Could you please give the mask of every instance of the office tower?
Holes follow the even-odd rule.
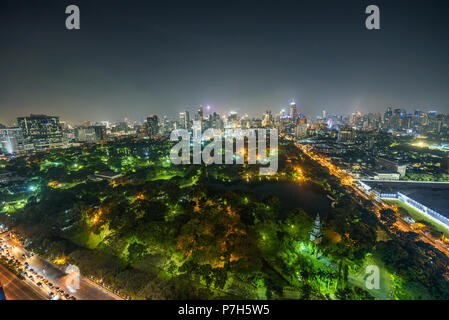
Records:
[[[186,113],[184,112],[180,112],[179,115],[179,128],[186,129],[187,129],[186,124]]]
[[[195,120],[198,121],[202,121],[203,119],[203,107],[204,106],[200,105],[197,111],[197,114],[195,116]]]
[[[18,125],[21,128],[24,139],[24,146],[25,151],[40,151],[48,149],[64,147],[65,146],[64,142],[62,129],[59,121],[59,117],[43,115],[33,115],[33,114],[28,117],[17,117]]]
[[[297,106],[295,101],[293,101],[290,103],[290,107],[289,111],[290,110],[289,114],[291,119],[294,120],[296,120],[298,112],[297,114]]]
[[[157,115],[149,115],[151,116],[147,117],[147,133],[149,138],[154,138],[158,135],[159,131],[159,128],[158,119]]]
[[[185,128],[188,130],[190,130],[190,118],[189,111],[186,110],[185,113]]]
[[[220,115],[215,112],[212,115],[212,120],[211,127],[215,129],[222,130],[223,128],[223,122],[220,116]]]
[[[393,115],[392,108],[390,107],[388,107],[384,114],[384,123],[388,125]]]
[[[179,114],[179,118],[180,128],[186,129],[189,130],[190,128],[190,119],[189,112],[187,111],[183,112],[180,112]]]

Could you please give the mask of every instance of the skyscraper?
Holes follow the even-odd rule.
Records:
[[[198,109],[197,114],[195,116],[195,120],[198,121],[202,121],[203,119],[203,107],[201,104]]]
[[[184,112],[180,112],[179,115],[179,127],[185,129],[186,129],[186,113]]]
[[[291,101],[293,102],[290,102],[290,107],[289,111],[290,110],[289,114],[291,119],[294,120],[296,120],[298,112],[297,114],[297,106],[295,101]]]
[[[186,110],[185,112],[181,112],[179,115],[180,127],[189,130],[190,128],[190,118],[189,111]]]
[[[391,107],[388,107],[384,114],[384,124],[388,126],[393,115],[393,112]]]
[[[149,115],[151,116],[147,117],[147,131],[148,137],[152,139],[156,137],[158,135],[159,131],[159,126],[158,119],[157,115]]]

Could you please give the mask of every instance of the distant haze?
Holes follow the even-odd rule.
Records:
[[[2,0],[0,6],[0,123],[14,123],[16,117],[32,113],[57,115],[70,123],[80,123],[85,120],[141,120],[152,114],[175,117],[183,110],[195,111],[199,104],[212,106],[210,112],[224,113],[230,111],[257,117],[269,108],[276,114],[293,99],[297,101],[298,111],[314,117],[326,109],[328,114],[346,114],[354,112],[382,112],[389,106],[411,110],[419,109],[449,113],[449,20],[447,16],[449,5],[447,0],[413,1],[374,1],[381,9],[381,31],[365,30],[365,8],[372,2],[356,0],[319,1],[178,1],[75,1],[81,11],[81,31],[65,30],[65,9],[72,1],[50,0],[42,1]]]

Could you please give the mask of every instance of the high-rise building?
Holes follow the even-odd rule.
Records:
[[[388,107],[385,112],[384,115],[384,123],[388,126],[391,119],[393,115],[393,112],[391,107]]]
[[[150,138],[154,138],[158,135],[159,131],[159,126],[158,119],[157,115],[149,115],[151,116],[147,117],[147,133]]]
[[[0,154],[10,155],[15,154],[21,154],[24,150],[24,144],[22,132],[21,128],[4,128],[0,130]]]
[[[187,130],[190,130],[191,125],[190,124],[190,118],[189,111],[186,110],[185,113],[185,126]]]
[[[197,114],[195,116],[195,120],[198,121],[202,121],[203,119],[203,107],[201,104],[198,109]]]
[[[186,116],[185,112],[180,112],[179,115],[179,128],[186,129]]]
[[[189,112],[187,111],[183,112],[182,111],[179,115],[179,118],[180,128],[183,128],[189,130],[190,128],[190,119]]]
[[[297,106],[295,101],[292,101],[290,104],[289,114],[291,119],[294,120],[296,120],[298,114],[297,110]]]
[[[209,115],[209,123],[208,127],[211,128],[217,129],[218,130],[222,130],[223,128],[223,122],[220,117],[215,111],[214,113]]]
[[[62,129],[59,121],[59,117],[43,115],[33,115],[33,114],[28,117],[17,117],[18,125],[21,128],[24,139],[24,147],[25,151],[39,151],[48,149],[64,147],[65,146]]]

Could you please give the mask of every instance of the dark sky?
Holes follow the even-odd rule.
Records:
[[[252,116],[261,114],[267,107],[276,113],[293,98],[297,100],[299,111],[314,117],[326,109],[328,113],[381,112],[388,106],[444,112],[449,114],[449,25],[447,0],[406,1],[400,0],[378,1],[333,0],[285,1],[238,1],[96,0],[82,1],[42,0],[38,1],[0,0],[0,123],[12,123],[17,116],[35,113],[59,114],[62,119],[74,123],[86,120],[118,120],[127,117],[132,120],[140,120],[152,113],[174,116],[185,109],[193,111],[198,104],[212,105],[212,110],[223,112],[232,110]],[[70,4],[78,4],[81,11],[81,31],[65,30],[65,7]],[[376,3],[381,9],[381,31],[365,30],[365,7]]]

